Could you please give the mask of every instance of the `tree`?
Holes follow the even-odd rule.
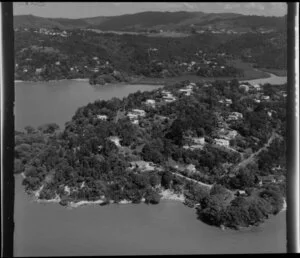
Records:
[[[162,176],[161,183],[161,185],[167,189],[171,188],[170,187],[170,186],[173,176],[170,172],[166,171],[165,171]]]
[[[33,127],[29,125],[30,126],[27,126],[24,128],[27,134],[31,134],[36,132],[34,127]]]

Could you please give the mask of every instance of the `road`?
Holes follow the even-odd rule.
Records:
[[[201,186],[208,187],[209,189],[214,185],[207,184],[200,181],[198,181],[194,179],[192,179],[188,177],[182,175],[178,173],[172,172],[171,172],[173,175],[178,176],[192,182],[199,184]]]
[[[260,154],[263,150],[267,150],[267,149],[275,138],[278,137],[282,137],[273,131],[271,136],[266,144],[256,152],[251,154],[248,158],[243,160],[239,163],[237,164],[233,170],[233,172],[237,172],[241,167],[245,167],[246,166],[250,163],[253,162],[254,158]]]

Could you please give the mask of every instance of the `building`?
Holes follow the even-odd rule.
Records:
[[[144,117],[146,114],[147,113],[143,110],[141,109],[132,109],[132,113],[133,113],[139,116]]]
[[[238,112],[231,112],[228,117],[226,121],[235,121],[241,119],[243,119],[243,114]]]
[[[152,99],[147,99],[145,103],[146,105],[150,106],[155,107],[156,101]]]
[[[269,175],[267,176],[258,176],[258,182],[259,180],[258,184],[261,186],[265,184],[273,183],[277,182],[276,181],[273,175]]]
[[[232,104],[232,100],[230,99],[225,99],[225,103],[228,104]]]
[[[108,115],[97,115],[97,117],[98,119],[106,121],[108,117],[106,116]]]
[[[192,91],[192,89],[188,88],[181,88],[183,89],[179,89],[179,91],[184,93],[186,96],[190,96]]]
[[[131,169],[137,168],[138,169],[141,171],[151,171],[155,170],[155,166],[152,162],[148,162],[141,160],[139,161],[134,161],[130,162]]]
[[[245,84],[243,84],[239,86],[240,89],[244,89],[245,92],[248,92],[249,90],[249,86]]]
[[[173,95],[173,94],[168,91],[163,90],[162,92],[163,96],[162,98],[163,98],[165,102],[172,102],[176,100],[176,99]]]
[[[259,91],[261,90],[261,86],[259,84],[255,84],[253,85],[252,85],[254,89],[257,89],[255,90]]]
[[[120,140],[120,138],[116,136],[112,136],[108,138],[110,139],[109,140],[113,142],[116,146],[121,147]]]
[[[35,74],[40,74],[41,73],[43,69],[41,68],[36,68],[35,72],[37,73]]]
[[[235,138],[238,134],[239,133],[235,130],[227,130],[223,128],[221,128],[218,133],[218,134],[221,139],[230,140]]]
[[[214,141],[215,139],[215,144],[226,147],[229,147],[229,140],[221,139],[219,139],[215,138]]]
[[[195,173],[196,171],[195,165],[191,164],[190,163],[187,167],[186,165],[186,169],[188,172]]]
[[[262,98],[260,99],[265,100],[269,100],[270,98],[270,96],[264,95],[260,97]]]
[[[133,124],[139,124],[139,122],[138,118],[140,117],[144,117],[146,114],[144,110],[138,109],[133,109],[132,111],[127,113],[127,116]]]

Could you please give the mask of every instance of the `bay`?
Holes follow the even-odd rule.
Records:
[[[15,224],[14,247],[15,256],[67,256],[92,255],[181,254],[241,253],[279,253],[286,252],[286,211],[282,212],[259,227],[255,227],[245,231],[223,230],[205,224],[197,220],[195,210],[184,206],[181,202],[164,200],[158,205],[133,204],[103,206],[95,205],[85,206],[74,209],[68,209],[56,203],[36,203],[24,191],[20,176],[16,176],[15,201]],[[153,90],[160,86],[142,85],[108,85],[98,88],[92,87],[86,82],[69,80],[69,81],[29,83],[25,82],[16,83],[15,123],[17,130],[21,130],[27,125],[37,126],[44,123],[53,122],[58,123],[62,129],[64,124],[71,119],[77,108],[99,99],[121,98],[139,90]]]

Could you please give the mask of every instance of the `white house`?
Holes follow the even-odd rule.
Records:
[[[55,65],[60,65],[60,61],[56,61],[58,62],[55,62]]]
[[[229,140],[222,139],[218,139],[216,138],[214,139],[216,144],[221,146],[228,147],[229,147]]]
[[[147,99],[145,103],[147,105],[154,107],[156,103],[156,101],[152,99]]]
[[[195,137],[191,138],[194,143],[197,144],[204,145],[205,143],[205,138],[203,137]]]
[[[225,99],[225,103],[228,104],[232,104],[232,100],[230,99]]]
[[[132,109],[132,111],[133,113],[138,115],[139,116],[143,117],[147,114],[146,113],[144,110],[140,109]]]
[[[108,117],[106,116],[108,115],[97,115],[97,117],[98,119],[106,121]]]
[[[231,112],[228,117],[227,120],[228,121],[234,120],[238,120],[243,118],[243,114],[238,112]]]
[[[269,96],[265,95],[261,96],[261,99],[264,100],[269,100],[271,98]]]
[[[116,136],[112,136],[108,138],[110,139],[108,140],[111,140],[116,146],[121,147],[120,140],[120,138]]]
[[[249,90],[249,86],[245,84],[242,84],[239,86],[240,89],[244,89],[247,93]]]
[[[37,74],[38,74],[42,72],[42,68],[36,68],[36,70],[35,70]]]

